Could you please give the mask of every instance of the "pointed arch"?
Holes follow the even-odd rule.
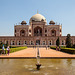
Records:
[[[25,35],[25,30],[21,30],[20,32],[20,36],[24,37]]]
[[[34,36],[42,36],[42,28],[38,26],[34,28]]]
[[[51,36],[56,36],[56,30],[52,29],[54,30],[51,30]]]

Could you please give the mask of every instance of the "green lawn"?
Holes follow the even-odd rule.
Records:
[[[22,50],[28,48],[26,47],[13,47],[11,48],[10,49],[10,53],[11,53]],[[1,53],[2,49],[0,49],[0,53]],[[6,54],[7,52],[7,50],[5,49]]]

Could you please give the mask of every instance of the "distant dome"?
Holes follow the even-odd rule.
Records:
[[[48,23],[50,24],[54,24],[56,23],[52,20]]]
[[[27,24],[26,21],[22,21],[21,23],[22,25]]]
[[[36,21],[41,21],[46,22],[46,18],[42,15],[37,13],[38,14],[36,14],[31,17],[29,22]]]

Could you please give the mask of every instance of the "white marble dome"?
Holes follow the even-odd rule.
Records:
[[[41,21],[46,22],[46,18],[42,15],[37,13],[38,14],[36,14],[31,17],[29,22],[32,22],[33,20],[36,21]]]

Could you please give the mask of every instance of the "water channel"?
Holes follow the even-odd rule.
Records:
[[[0,75],[75,75],[75,59],[40,59],[40,63],[42,64],[40,68],[40,70],[38,70],[36,69],[36,65],[37,59],[0,59]]]

